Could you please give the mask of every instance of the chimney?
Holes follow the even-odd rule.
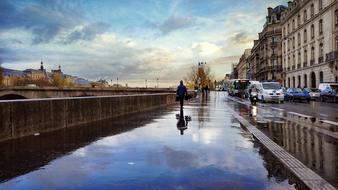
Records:
[[[268,15],[269,17],[272,13],[273,9],[270,7],[268,7]]]

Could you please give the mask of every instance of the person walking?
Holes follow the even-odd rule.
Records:
[[[181,109],[183,109],[184,100],[186,95],[187,95],[187,89],[185,85],[184,85],[182,80],[181,79],[180,84],[177,88],[176,93],[179,98],[180,104]]]

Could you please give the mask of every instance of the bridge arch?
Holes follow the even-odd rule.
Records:
[[[27,97],[17,94],[7,94],[0,96],[0,100],[8,100],[23,99],[27,99]]]

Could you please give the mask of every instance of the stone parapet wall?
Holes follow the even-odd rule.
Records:
[[[160,93],[156,94],[126,95],[113,96],[91,97],[59,98],[24,100],[20,100],[0,101],[0,141],[3,141],[18,138],[44,132],[52,131],[64,128],[112,118],[120,116],[152,109],[174,103],[176,95],[172,93]]]

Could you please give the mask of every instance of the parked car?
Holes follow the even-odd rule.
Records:
[[[308,93],[309,91],[309,94],[311,98],[311,100],[316,100],[320,98],[320,96],[321,90],[314,88],[307,88],[303,89],[307,91]]]
[[[323,102],[338,102],[338,95],[337,90],[328,88],[324,89],[322,92],[321,90],[320,96],[320,100]]]
[[[311,97],[308,91],[298,88],[289,88],[286,93],[285,96],[285,100],[288,101],[293,101],[293,102],[297,100],[300,101],[306,100],[304,101],[309,102],[310,102],[311,98]]]
[[[258,88],[258,99],[263,102],[278,102],[283,103],[284,101],[284,94],[280,84],[277,82],[264,82],[258,85],[257,83],[256,87]]]
[[[249,90],[253,88],[257,88],[256,85],[260,85],[261,83],[258,81],[250,81],[250,83],[244,91],[244,98],[249,98],[250,96]]]

